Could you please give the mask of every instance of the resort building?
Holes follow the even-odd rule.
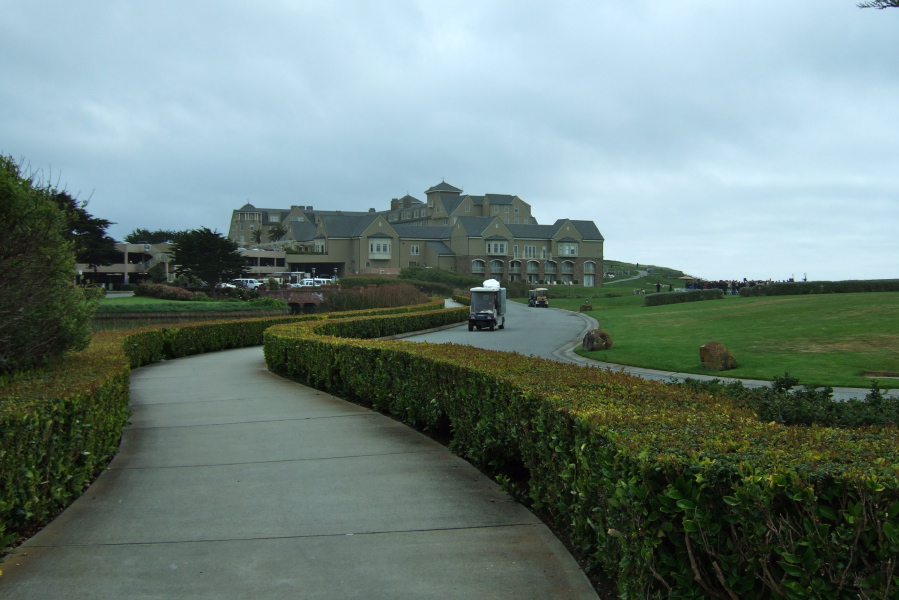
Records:
[[[602,285],[604,239],[593,221],[561,219],[550,225],[538,224],[531,212],[531,206],[517,196],[504,194],[470,195],[447,183],[443,182],[426,190],[424,202],[409,195],[391,200],[389,210],[360,212],[314,210],[314,206],[293,206],[289,208],[258,208],[251,203],[233,211],[227,236],[240,245],[251,260],[248,277],[282,276],[286,273],[307,273],[323,277],[357,274],[395,275],[406,266],[434,267],[459,273],[503,280],[550,284],[557,283],[588,286]]]

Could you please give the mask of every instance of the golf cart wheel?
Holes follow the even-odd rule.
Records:
[[[472,330],[473,332],[474,326],[470,321],[468,324],[468,329],[471,333]]]

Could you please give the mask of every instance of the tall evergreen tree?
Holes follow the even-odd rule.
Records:
[[[4,235],[0,237],[0,375],[41,366],[66,351],[82,349],[89,344],[93,314],[102,297],[102,290],[89,290],[74,285],[76,252],[69,216],[54,199],[58,191],[40,183],[33,177],[23,175],[19,165],[10,157],[0,156],[0,220],[4,225]]]
[[[247,261],[238,251],[238,244],[218,232],[202,227],[183,233],[172,246],[172,262],[177,265],[177,272],[197,278],[207,283],[213,290],[218,283],[242,277],[247,267]]]

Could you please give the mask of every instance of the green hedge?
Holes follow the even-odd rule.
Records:
[[[588,561],[588,569],[597,569],[616,579],[622,597],[823,598],[887,597],[899,584],[899,431],[895,428],[848,430],[819,427],[800,428],[760,422],[753,413],[727,400],[626,375],[511,354],[456,346],[361,340],[351,337],[370,331],[376,335],[402,326],[375,322],[388,319],[371,317],[365,325],[353,320],[277,326],[265,331],[265,355],[270,370],[393,415],[419,428],[452,432],[451,448],[496,476],[549,519]]]
[[[708,289],[706,290],[693,290],[681,292],[671,292],[647,294],[644,299],[644,306],[657,306],[671,304],[676,304],[688,302],[724,299],[724,292],[719,289]]]
[[[306,321],[326,322],[334,318],[362,317],[373,314],[408,314],[411,322],[420,327],[425,322],[416,316],[423,312],[433,312],[445,303],[441,298],[418,306],[337,314],[259,318],[157,326],[131,330],[96,333],[86,350],[66,356],[51,367],[0,379],[0,552],[38,530],[78,497],[114,455],[129,415],[129,370],[157,361],[200,353],[262,344],[264,330],[273,325]]]
[[[899,291],[899,279],[884,279],[882,280],[858,280],[835,281],[785,282],[762,284],[745,287],[740,289],[741,297],[793,295],[833,293],[889,292]]]

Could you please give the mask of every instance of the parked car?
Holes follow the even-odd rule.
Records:
[[[238,286],[246,288],[252,290],[256,290],[263,283],[256,279],[246,278],[239,278],[241,279],[236,279],[231,282]]]

